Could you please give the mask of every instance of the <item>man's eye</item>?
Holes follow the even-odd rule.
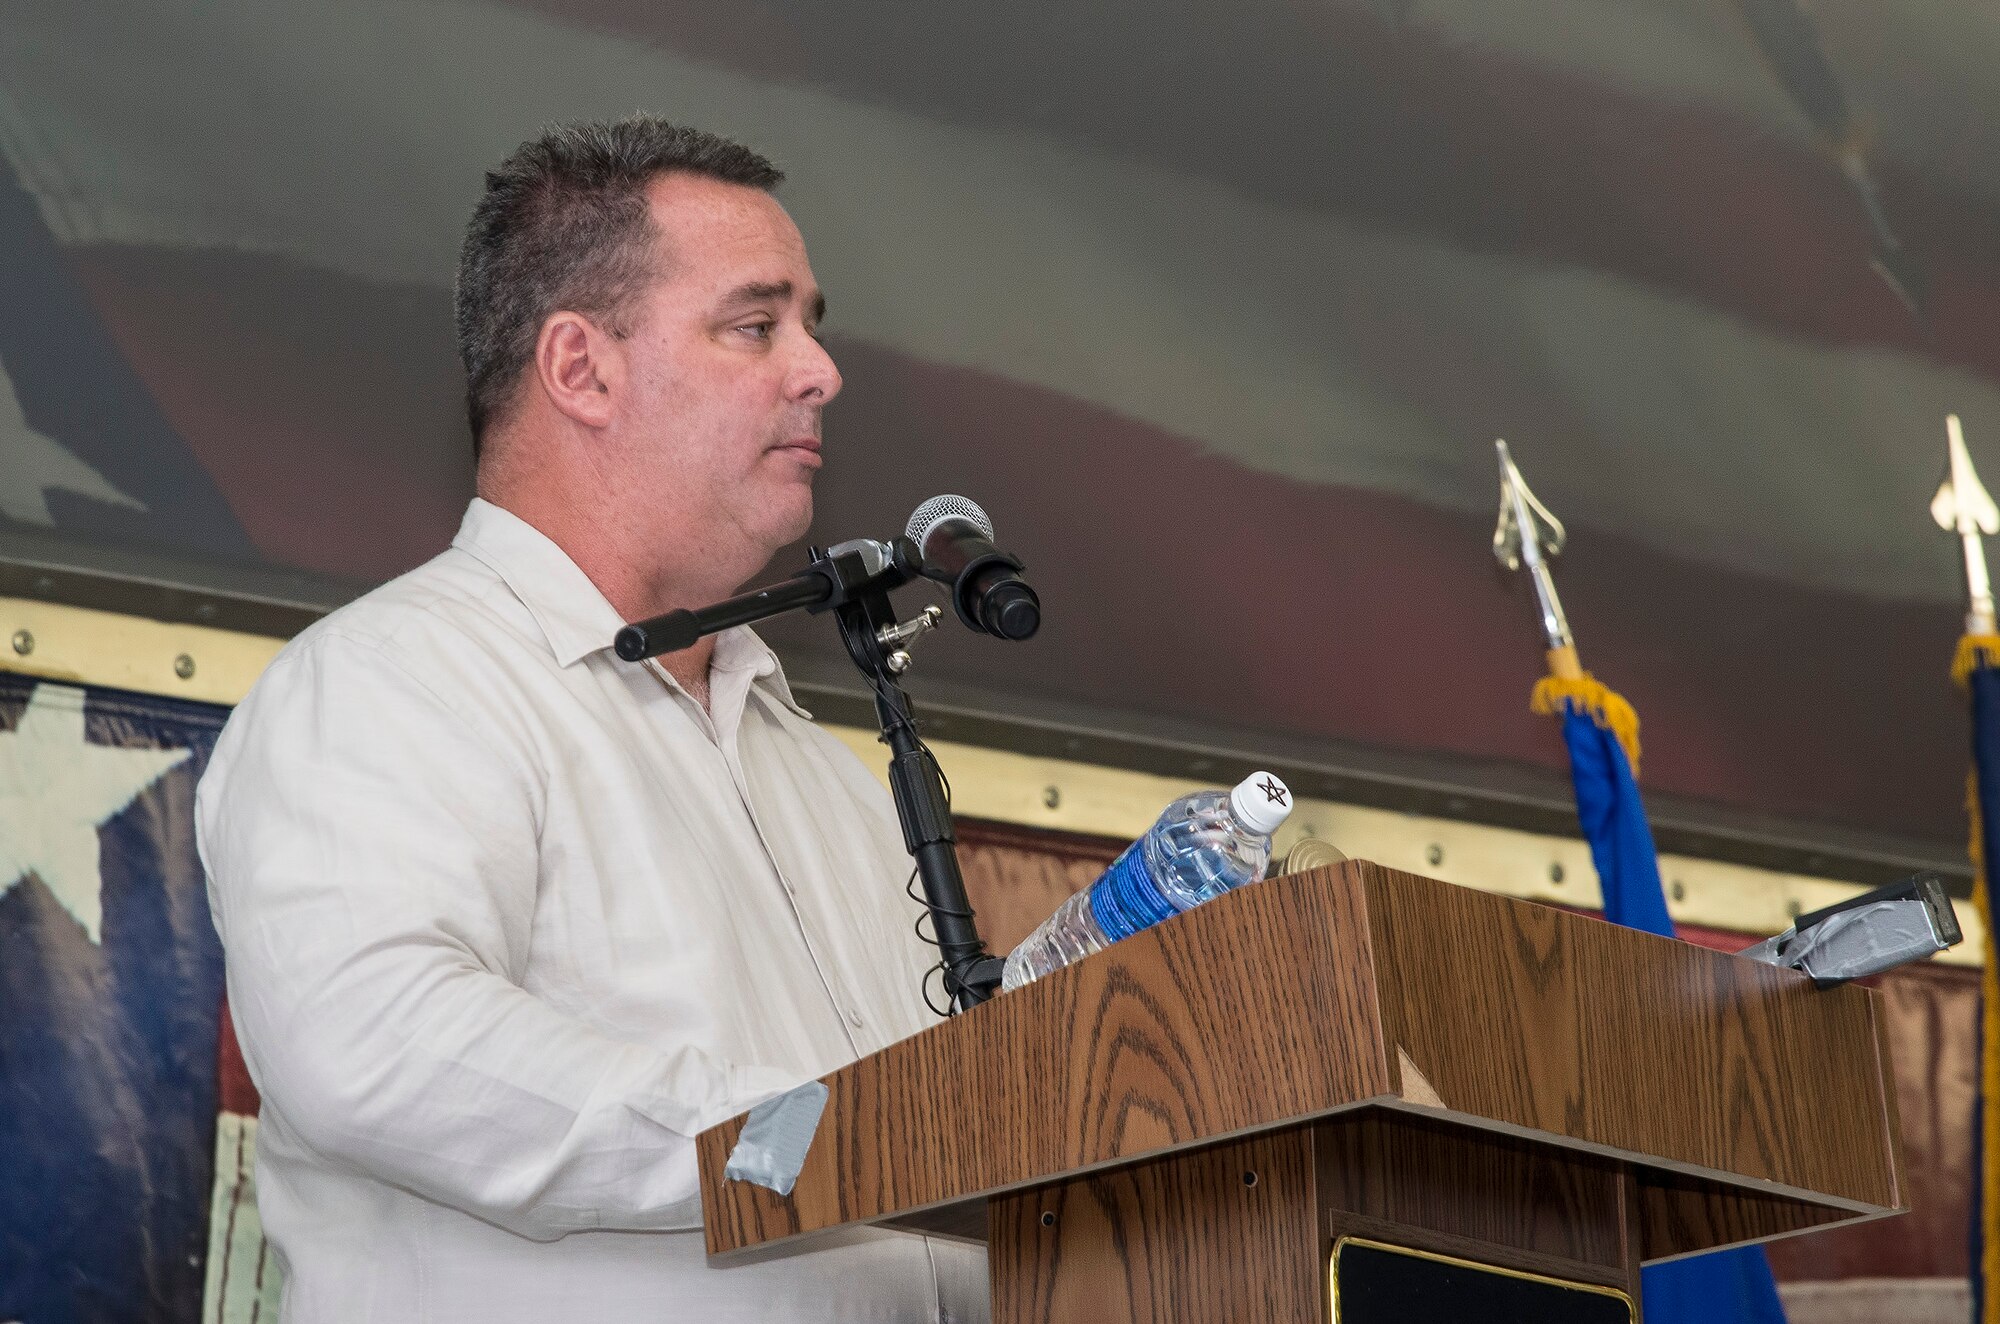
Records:
[[[746,333],[757,339],[769,340],[774,324],[768,321],[762,321],[741,326],[738,330]]]

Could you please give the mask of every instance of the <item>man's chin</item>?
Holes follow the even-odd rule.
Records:
[[[814,504],[809,480],[803,484],[785,510],[774,513],[779,516],[773,521],[778,537],[778,546],[788,545],[803,539],[811,529],[814,513]]]

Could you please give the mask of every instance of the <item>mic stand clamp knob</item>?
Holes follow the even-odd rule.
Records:
[[[906,622],[884,627],[877,632],[877,639],[881,646],[892,653],[899,650],[906,651],[909,645],[924,634],[935,628],[942,621],[943,609],[935,604],[926,606],[918,616]]]

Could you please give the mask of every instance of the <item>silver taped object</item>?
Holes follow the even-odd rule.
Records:
[[[753,1107],[725,1168],[724,1179],[746,1181],[766,1187],[786,1197],[794,1188],[828,1098],[828,1087],[814,1080]]]
[[[1930,956],[1950,945],[1937,931],[1929,907],[1920,900],[1906,898],[1873,902],[1832,915],[1800,934],[1791,928],[1740,953],[1746,957],[1774,965],[1797,969],[1819,982],[1838,982],[1862,977]]]

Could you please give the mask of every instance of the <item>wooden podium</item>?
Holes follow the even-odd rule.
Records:
[[[721,1176],[743,1118],[704,1132],[699,1145],[708,1252],[717,1259],[856,1223],[921,1231],[988,1244],[995,1324],[1328,1320],[1347,1294],[1341,1324],[1394,1318],[1331,1279],[1336,1250],[1397,1246],[1440,1273],[1544,1287],[1590,1309],[1546,1318],[1637,1318],[1608,1288],[1636,1299],[1640,1264],[1903,1211],[1894,1082],[1874,994],[1857,986],[1818,991],[1801,975],[1540,906],[1351,861],[1246,887],[825,1077],[829,1102],[791,1196]]]

